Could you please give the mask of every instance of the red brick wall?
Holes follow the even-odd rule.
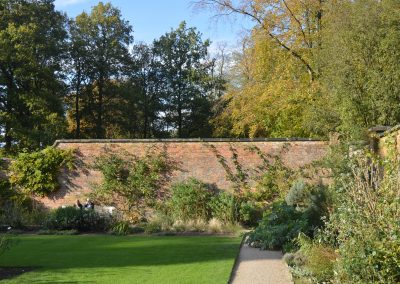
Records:
[[[232,157],[232,148],[237,154],[239,163],[245,171],[254,172],[262,162],[260,156],[248,149],[256,147],[266,154],[280,156],[286,165],[293,168],[299,167],[320,159],[327,153],[328,143],[324,141],[296,140],[297,141],[275,140],[252,141],[248,140],[233,141],[225,140],[210,140],[206,141],[194,140],[107,140],[100,141],[64,140],[56,142],[57,147],[64,149],[75,149],[79,166],[77,170],[72,172],[65,172],[60,178],[61,188],[56,194],[41,200],[45,205],[52,208],[64,205],[73,205],[77,198],[83,201],[90,190],[91,184],[101,181],[101,174],[90,169],[89,165],[100,155],[105,152],[130,153],[140,156],[150,147],[154,146],[167,152],[168,157],[177,164],[178,170],[174,171],[171,182],[182,180],[193,177],[222,189],[228,190],[233,186],[226,176],[226,172],[217,158],[216,152],[224,157],[227,163],[233,170]]]

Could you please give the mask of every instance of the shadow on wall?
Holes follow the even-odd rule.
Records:
[[[79,149],[74,149],[73,154],[74,152],[74,162],[73,169],[69,170],[65,168],[61,170],[61,173],[58,179],[60,185],[60,189],[55,192],[48,195],[47,198],[51,200],[59,200],[64,199],[66,195],[77,190],[82,190],[82,186],[74,181],[75,181],[77,177],[84,176],[88,177],[90,174],[90,166],[84,162],[84,156]]]

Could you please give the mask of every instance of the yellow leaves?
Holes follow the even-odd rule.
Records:
[[[262,137],[267,136],[271,137],[310,136],[311,134],[304,130],[304,118],[306,109],[310,107],[313,95],[318,89],[316,84],[310,85],[308,77],[296,60],[285,52],[270,39],[257,31],[253,31],[249,46],[244,52],[241,59],[236,64],[235,69],[243,71],[242,76],[246,78],[240,86],[231,86],[223,99],[226,104],[226,109],[213,121],[217,126],[223,122],[230,124],[230,134],[235,136]]]

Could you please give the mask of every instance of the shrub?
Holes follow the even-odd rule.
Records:
[[[59,208],[50,213],[49,217],[45,222],[45,228],[52,230],[75,230],[87,232],[94,231],[106,231],[108,226],[108,221],[105,217],[101,216],[93,210],[83,210],[73,207],[67,207],[63,208]]]
[[[304,235],[299,235],[297,241],[299,245],[300,249],[294,254],[292,258],[285,257],[288,264],[294,268],[295,275],[300,277],[306,275],[316,283],[326,283],[331,281],[334,276],[334,270],[337,257],[336,251],[331,247],[315,241]]]
[[[295,240],[300,233],[310,236],[319,228],[323,226],[322,218],[326,213],[327,204],[326,191],[325,187],[319,185],[315,186],[307,185],[302,182],[296,182],[289,191],[286,197],[286,201],[281,201],[274,203],[270,209],[264,214],[263,218],[256,229],[249,234],[248,242],[253,246],[265,249],[282,249],[286,251],[296,249]]]
[[[257,224],[260,220],[262,216],[262,207],[254,201],[249,200],[251,201],[243,201],[240,203],[239,214],[239,221],[245,225],[249,226],[253,226]]]
[[[292,206],[287,205],[285,202],[277,202],[272,205],[271,209],[267,211],[256,229],[249,234],[247,241],[251,246],[263,249],[281,249],[285,246],[290,245],[293,240],[302,232],[309,234],[310,232],[310,228],[307,221],[303,217],[303,213],[297,210]]]
[[[162,231],[162,229],[161,224],[160,224],[156,222],[150,222],[146,224],[144,228],[145,233],[149,234],[158,233]]]
[[[234,195],[228,193],[223,191],[221,191],[216,195],[212,197],[209,203],[210,208],[212,217],[217,219],[225,224],[237,222],[238,218],[238,204],[237,200]]]
[[[171,190],[171,195],[167,202],[167,209],[170,215],[176,220],[181,220],[183,221],[200,219],[198,220],[208,220],[211,216],[210,202],[212,195],[211,191],[208,189],[207,185],[195,179],[191,178],[189,180],[172,185]]]
[[[366,151],[360,151],[351,157],[345,157],[346,163],[336,175],[332,187],[336,197],[335,202],[336,208],[329,221],[323,237],[327,239],[334,239],[334,243],[337,247],[339,255],[336,268],[337,274],[335,278],[339,282],[364,283],[400,283],[400,208],[399,189],[400,179],[399,172],[400,166],[398,157],[390,155],[383,160]]]
[[[119,221],[118,221],[113,224],[110,230],[111,233],[115,235],[127,235],[131,233],[130,223],[126,221],[121,221],[123,220]]]
[[[72,168],[73,164],[73,157],[71,151],[66,151],[52,147],[48,147],[44,149],[33,153],[24,152],[20,153],[15,160],[11,163],[10,170],[10,183],[22,189],[27,193],[42,196],[44,196],[57,190],[59,186],[57,178],[62,167]]]

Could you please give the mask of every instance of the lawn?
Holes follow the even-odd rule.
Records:
[[[0,283],[141,283],[227,283],[240,243],[240,239],[231,237],[190,236],[161,236],[157,237],[141,236],[132,236],[122,237],[102,235],[80,236],[22,236],[16,238],[14,246],[0,257],[0,266],[14,266],[37,267],[34,271]]]

